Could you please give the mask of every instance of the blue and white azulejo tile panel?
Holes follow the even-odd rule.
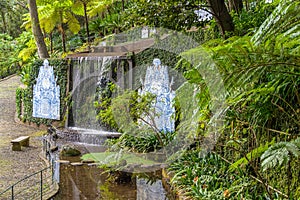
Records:
[[[159,131],[166,132],[175,132],[175,108],[173,104],[175,96],[175,91],[173,91],[171,87],[173,83],[173,77],[170,83],[169,79],[168,66],[161,65],[160,59],[154,58],[152,66],[148,66],[147,69],[145,79],[142,83],[142,89],[139,90],[139,95],[143,95],[149,92],[156,96],[155,102],[153,102],[154,109],[154,113],[150,113],[154,115],[154,124],[150,116],[145,116],[144,120],[148,122],[148,124],[152,124],[152,126],[156,127]]]
[[[51,119],[59,120],[60,118],[60,87],[56,84],[56,80],[54,76],[53,66],[49,66],[49,64],[48,60],[45,60],[43,64],[44,65],[40,67],[38,77],[36,80],[36,83],[33,88],[33,117]]]

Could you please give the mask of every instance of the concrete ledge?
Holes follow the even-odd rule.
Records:
[[[50,188],[50,191],[49,191],[43,195],[43,200],[44,198],[48,200],[49,200],[56,195],[59,191],[59,185],[58,183],[54,181],[53,185],[54,186]],[[42,151],[39,155],[39,156],[45,163],[48,168],[50,165],[49,161],[43,156],[43,152]]]
[[[13,74],[11,75],[10,75],[4,78],[0,79],[0,82],[7,80],[15,76],[19,76],[17,74]]]
[[[43,195],[43,199],[47,199],[48,200],[52,199],[52,197],[54,197],[59,191],[59,187],[58,183],[54,182],[53,184],[53,188],[50,189],[50,191]]]

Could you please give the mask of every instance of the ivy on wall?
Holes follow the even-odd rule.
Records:
[[[54,120],[48,119],[38,118],[32,117],[33,101],[32,102],[33,96],[33,87],[36,82],[36,78],[38,77],[39,69],[43,64],[43,60],[36,60],[30,67],[29,71],[28,69],[29,81],[26,83],[26,87],[18,88],[16,92],[16,109],[18,118],[23,122],[34,123],[38,125],[43,124],[49,124]],[[66,113],[66,108],[65,110],[67,95],[68,71],[68,66],[69,64],[67,60],[55,59],[49,59],[50,66],[53,66],[55,78],[57,79],[57,83],[60,87],[60,112],[61,120],[63,120]]]

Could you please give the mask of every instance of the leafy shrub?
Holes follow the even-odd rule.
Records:
[[[204,155],[201,150],[196,150],[194,151],[186,151],[179,159],[172,162],[168,170],[173,176],[171,182],[182,195],[190,197],[194,199],[229,199],[227,198],[236,199],[264,199],[264,193],[263,188],[241,171],[233,173],[229,171],[229,164],[223,160],[217,154],[211,153]]]

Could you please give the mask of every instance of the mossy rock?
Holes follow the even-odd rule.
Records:
[[[61,152],[60,151],[61,156],[67,156],[65,157],[72,156],[77,156],[81,155],[81,153],[78,149],[73,146],[68,145],[64,145],[66,146],[63,146]]]

